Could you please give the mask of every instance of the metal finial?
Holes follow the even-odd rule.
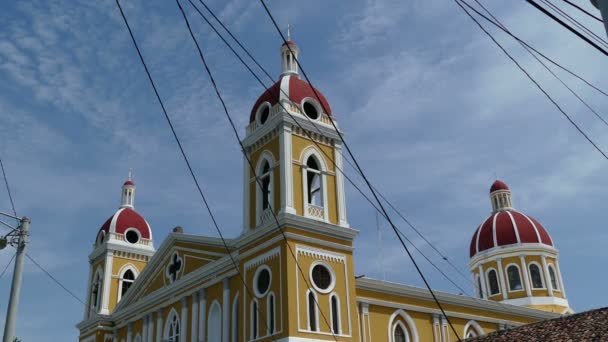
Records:
[[[132,179],[132,168],[130,168],[129,171],[128,176],[128,180],[131,181]]]
[[[290,41],[291,39],[291,26],[289,23],[287,26],[287,40]]]

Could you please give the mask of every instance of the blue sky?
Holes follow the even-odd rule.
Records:
[[[325,93],[350,145],[374,184],[415,223],[420,230],[466,272],[469,240],[478,224],[490,213],[488,190],[496,175],[512,187],[515,207],[539,220],[549,230],[560,252],[562,273],[571,306],[577,311],[608,305],[601,296],[608,274],[596,271],[608,263],[605,207],[608,164],[514,66],[451,1],[430,0],[284,1],[267,2],[282,26],[293,25],[293,36],[302,50],[301,60],[315,85]],[[131,167],[137,187],[136,207],[153,226],[157,247],[173,226],[182,225],[188,233],[216,235],[188,174],[113,1],[30,1],[5,3],[0,16],[0,149],[11,184],[18,213],[32,217],[30,254],[79,296],[84,299],[89,255],[98,227],[118,208],[120,187]],[[241,231],[241,153],[209,84],[174,1],[123,1],[125,9],[170,114],[225,234],[234,237]],[[542,16],[524,2],[485,2],[512,31],[601,87],[608,88],[606,58]],[[83,307],[27,261],[17,331],[24,341],[65,341],[77,339],[74,325],[82,318]],[[383,253],[379,254],[374,211],[351,186],[347,186],[349,222],[361,232],[356,244],[356,273],[371,276],[390,280],[423,286],[408,260],[384,224]],[[189,7],[185,5],[242,136],[252,106],[262,89]],[[213,1],[209,4],[269,71],[278,76],[280,39],[257,1]],[[608,150],[607,128],[507,36],[496,35],[604,150]],[[557,72],[602,114],[608,111],[605,99],[570,76]],[[458,293],[454,287],[423,261],[419,261],[434,288]],[[472,287],[419,240],[414,241],[456,281],[472,293]],[[4,321],[11,273],[0,280],[0,320]],[[603,35],[601,24],[576,15],[583,22]],[[0,210],[11,209],[5,191],[0,190]],[[0,267],[10,260],[10,251],[0,251]],[[579,3],[594,12],[587,0]],[[399,221],[407,235],[412,233]]]

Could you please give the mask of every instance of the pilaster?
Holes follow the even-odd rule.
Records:
[[[502,297],[503,295],[503,300],[507,300],[508,299],[507,294],[507,290],[504,274],[502,262],[502,258],[498,258],[497,261],[498,270],[501,287]]]
[[[223,292],[222,317],[223,321],[222,328],[222,342],[229,342],[229,320],[230,314],[229,316],[230,310],[230,294],[229,279],[225,278],[223,281]]]
[[[533,296],[532,295],[531,290],[531,286],[528,273],[524,255],[520,255],[521,271],[522,271],[525,284],[526,294],[529,297]]]
[[[109,309],[110,291],[113,268],[113,251],[111,250],[106,251],[104,270],[104,274],[102,294],[102,309],[99,313],[109,315]]]

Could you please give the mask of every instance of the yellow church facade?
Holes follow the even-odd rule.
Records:
[[[122,187],[120,208],[99,228],[90,260],[85,318],[78,324],[80,342],[235,342],[256,341],[311,342],[317,341],[390,342],[421,341],[448,342],[559,316],[570,311],[558,267],[558,253],[549,237],[542,234],[534,222],[532,231],[524,230],[521,218],[513,219],[511,228],[500,224],[504,219],[516,216],[509,203],[495,207],[490,226],[483,222],[473,236],[469,268],[477,287],[477,297],[435,292],[448,318],[443,316],[427,289],[356,276],[353,244],[358,232],[348,223],[344,185],[342,144],[329,103],[322,94],[298,77],[298,47],[290,41],[281,47],[282,72],[279,81],[262,94],[253,107],[243,143],[246,155],[243,167],[243,230],[237,238],[224,239],[188,234],[178,227],[155,249],[151,226],[135,210],[135,185],[130,178]],[[509,188],[492,192],[491,199],[504,197]],[[515,275],[512,265],[518,265],[519,279]],[[456,335],[448,325],[448,319],[456,330]],[[537,241],[527,235],[537,233]]]

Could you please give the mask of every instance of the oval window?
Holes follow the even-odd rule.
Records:
[[[328,268],[320,264],[318,264],[313,267],[312,272],[312,279],[315,286],[319,289],[324,291],[329,289],[332,283],[332,277],[331,273]]]
[[[262,267],[257,273],[257,274],[255,281],[256,296],[260,297],[264,296],[269,290],[270,289],[271,277],[270,270],[266,267]]]
[[[126,240],[130,243],[134,244],[138,242],[139,238],[139,234],[134,230],[128,230],[125,235]]]
[[[259,115],[260,115],[260,124],[262,124],[263,125],[267,120],[269,116],[270,108],[268,105],[262,105],[264,106]]]
[[[304,102],[303,107],[304,113],[311,119],[316,120],[319,116],[319,112],[316,106],[314,105],[310,102]]]

